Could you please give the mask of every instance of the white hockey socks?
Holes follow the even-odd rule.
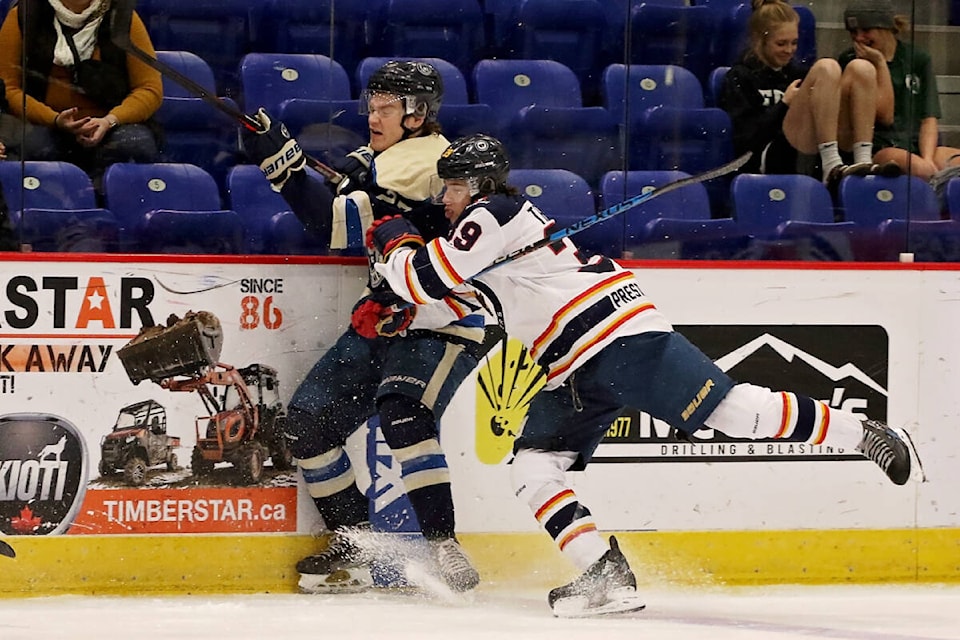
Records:
[[[753,439],[775,438],[852,450],[859,444],[863,436],[862,418],[845,411],[833,409],[824,403],[799,394],[787,392],[775,392],[763,387],[743,383],[735,386],[706,420],[706,425],[729,436]]]
[[[572,452],[557,452],[522,448],[516,455],[511,466],[511,474],[515,495],[530,508],[540,525],[553,539],[560,551],[581,571],[585,571],[605,554],[609,549],[607,542],[598,532],[595,520],[587,507],[580,502],[571,488],[566,484],[565,473],[576,460],[577,454]]]

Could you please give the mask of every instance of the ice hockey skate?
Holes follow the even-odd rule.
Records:
[[[478,585],[480,579],[479,574],[466,555],[456,539],[451,538],[441,540],[431,541],[430,546],[435,556],[439,576],[452,591],[459,592],[469,591]]]
[[[297,563],[296,568],[300,575],[298,586],[301,593],[354,593],[364,591],[374,586],[367,555],[356,543],[351,534],[370,530],[368,524],[355,527],[346,527],[335,530],[327,535],[328,545],[324,550],[317,554],[305,557]]]
[[[638,611],[644,609],[645,605],[636,592],[636,579],[620,549],[615,537],[611,535],[609,550],[583,574],[571,583],[554,589],[549,593],[548,602],[557,617],[572,618]]]
[[[918,475],[922,478],[922,470],[920,466],[919,457],[909,435],[906,431],[898,428],[892,428],[879,420],[863,420],[864,435],[861,443],[857,446],[857,450],[880,467],[892,482],[897,485],[905,485],[913,475]]]

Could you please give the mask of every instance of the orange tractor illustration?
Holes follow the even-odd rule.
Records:
[[[238,469],[242,480],[247,483],[257,483],[262,479],[265,461],[269,458],[276,470],[292,469],[293,460],[284,435],[285,410],[280,400],[277,370],[264,364],[253,364],[239,369],[219,362],[223,339],[220,321],[213,313],[189,312],[181,319],[172,314],[165,326],[146,327],[117,353],[132,383],[136,384],[147,379],[172,392],[195,392],[200,396],[207,413],[195,419],[196,442],[191,455],[191,468],[194,475],[203,477],[212,473],[217,462],[228,462]]]

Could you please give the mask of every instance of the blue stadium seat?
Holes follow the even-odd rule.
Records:
[[[718,28],[719,16],[717,12],[705,6],[670,6],[641,3],[632,7],[630,23],[629,62],[633,64],[674,64],[689,69],[702,83],[706,82],[709,71],[713,68],[712,45]]]
[[[273,190],[259,168],[254,165],[242,164],[232,168],[226,178],[228,204],[230,209],[237,212],[245,229],[246,244],[245,251],[252,254],[267,254],[271,220],[275,214],[290,210],[290,206],[282,196]]]
[[[630,162],[631,168],[648,170],[677,169],[693,174],[718,166],[732,159],[731,126],[729,116],[725,111],[717,108],[692,109],[668,107],[654,107],[631,119],[631,147]]]
[[[29,245],[34,252],[67,252],[108,253],[117,252],[120,247],[120,228],[117,219],[109,210],[101,208],[81,209],[52,209],[30,208],[22,211],[15,230],[22,244]]]
[[[495,107],[496,133],[506,145],[514,167],[533,169],[566,169],[579,175],[595,186],[603,173],[620,165],[618,124],[609,111],[601,107],[583,107],[577,78],[571,70],[560,63],[550,60],[483,60],[476,65],[474,72],[477,100]]]
[[[476,102],[490,105],[494,110],[496,134],[502,134],[516,119],[521,109],[533,105],[544,107],[582,108],[583,104],[578,78],[571,70],[559,62],[549,60],[503,59],[499,60],[485,59],[478,62],[473,69],[472,73]]]
[[[748,24],[752,11],[751,4],[742,0],[736,0],[732,2],[710,2],[707,6],[715,11],[717,16],[717,29],[714,35],[712,66],[732,66],[749,45],[749,37]]]
[[[876,227],[888,219],[911,220],[940,220],[940,205],[933,190],[927,182],[915,176],[901,176],[897,178],[887,178],[879,176],[851,177],[844,178],[840,185],[839,196],[844,220],[851,221],[863,227]]]
[[[883,221],[879,227],[879,235],[882,242],[898,251],[912,253],[916,262],[960,262],[960,220],[892,220]],[[890,259],[897,259],[894,255],[891,250]]]
[[[333,58],[346,69],[353,69],[368,51],[367,33],[370,22],[370,3],[339,0],[262,0],[259,10],[260,21],[257,27],[257,50],[263,52],[310,54],[321,54]]]
[[[201,211],[158,209],[144,213],[141,224],[139,251],[144,253],[159,254],[194,254],[237,255],[245,253],[244,248],[243,225],[237,213],[229,210]]]
[[[369,141],[369,129],[367,116],[360,114],[358,100],[315,100],[296,98],[285,100],[281,103],[276,115],[288,128],[290,132],[298,141],[305,152],[325,162],[329,162],[335,158],[341,158],[346,154]]]
[[[139,0],[138,9],[145,18],[145,23],[155,50],[190,51],[204,59],[212,67],[216,80],[218,94],[236,98],[239,90],[238,64],[242,56],[250,50],[254,35],[250,25],[256,5],[248,0]]]
[[[242,224],[238,215],[222,208],[218,186],[211,175],[196,165],[177,163],[136,164],[130,163],[117,163],[109,166],[104,175],[104,190],[105,202],[121,223],[124,244],[134,250],[164,253],[192,252],[203,253],[242,253]],[[212,215],[188,217],[168,215],[154,216],[158,211],[205,212]],[[212,214],[224,214],[224,218],[216,218]],[[206,234],[202,233],[203,225],[207,226]]]
[[[285,100],[296,98],[316,100],[350,100],[352,96],[348,74],[342,65],[335,60],[324,55],[316,54],[250,53],[243,56],[239,66],[243,95],[242,103],[245,110],[253,114],[261,106],[271,113],[278,113],[279,105]]]
[[[816,19],[812,10],[807,6],[796,3],[791,4],[798,14],[800,20],[798,25],[799,37],[798,45],[795,57],[796,61],[805,66],[811,66],[817,59],[816,34]]]
[[[373,54],[382,56],[437,57],[453,63],[465,74],[469,72],[484,46],[483,21],[480,5],[477,0],[386,0],[383,35],[373,41]]]
[[[335,60],[324,55],[313,54],[251,53],[243,57],[240,67],[245,109],[252,113],[262,106],[275,117],[284,122],[306,152],[326,161],[333,157],[339,157],[368,141],[367,119],[359,113],[359,103],[352,98],[349,76],[343,66]]]
[[[77,166],[66,162],[44,161],[28,161],[22,164],[15,162],[0,162],[0,181],[10,213],[11,223],[21,243],[30,245],[34,251],[93,252],[110,252],[119,250],[119,226],[112,212],[97,206],[94,188],[89,176]]]
[[[740,174],[733,179],[730,190],[733,216],[744,231],[757,237],[771,239],[777,237],[779,225],[792,221],[823,223],[834,223],[833,203],[829,191],[821,181],[807,175],[793,174],[774,175],[752,174]]]
[[[728,218],[696,220],[669,218],[656,218],[647,223],[642,244],[625,247],[625,257],[641,259],[725,260],[736,259],[754,259],[758,257],[755,252],[753,240],[750,236],[741,232],[735,220]]]
[[[674,65],[635,65],[611,64],[604,70],[602,88],[602,103],[617,121],[625,121],[627,108],[636,115],[656,106],[668,106],[686,108],[704,108],[704,96],[700,81],[687,69]]]
[[[730,68],[729,66],[719,66],[712,70],[708,78],[706,96],[706,106],[713,107],[719,106],[719,97],[722,90],[726,75]]]
[[[21,210],[29,208],[52,209],[87,209],[96,207],[96,195],[90,177],[81,169],[75,165],[65,162],[47,161],[25,161],[23,171],[19,162],[0,162],[0,178],[6,202],[12,216],[18,217]]]
[[[523,0],[515,33],[516,43],[511,57],[529,59],[550,59],[562,63],[575,73],[580,83],[587,104],[597,104],[602,70],[608,61],[603,39],[606,28],[606,18],[602,4],[597,0],[567,0],[560,2],[553,0]]]
[[[841,182],[839,190],[839,203],[843,213],[843,219],[857,226],[857,243],[854,254],[858,260],[871,261],[886,261],[897,260],[898,254],[906,250],[905,236],[897,233],[898,226],[883,226],[888,220],[935,221],[940,219],[940,204],[933,190],[927,182],[918,177],[905,175],[897,178],[887,178],[879,176],[847,177]]]
[[[523,0],[484,0],[482,3],[485,39],[488,47],[497,57],[515,57],[512,47],[516,30],[516,26],[519,21],[519,11]]]
[[[946,198],[947,208],[950,218],[954,220],[960,220],[960,178],[954,178],[947,183],[946,194]]]
[[[624,47],[624,34],[626,26],[629,21],[632,8],[642,1],[663,5],[674,6],[684,6],[688,5],[688,0],[605,0],[602,2],[604,14],[606,18],[605,45],[606,50],[614,55],[616,59],[622,59]]]
[[[188,162],[199,166],[213,175],[220,185],[227,170],[236,163],[239,152],[237,145],[237,122],[164,74],[163,79],[164,97],[156,118],[164,130],[160,161],[181,163]],[[216,89],[213,71],[205,61],[195,54],[187,51],[169,51],[161,50],[156,52],[157,59],[180,73],[215,95]],[[237,104],[227,97],[223,99],[235,108]]]
[[[273,215],[268,226],[266,253],[281,255],[323,255],[334,252],[329,251],[328,245],[313,235],[307,232],[300,221],[292,211],[283,211]]]
[[[732,159],[732,139],[730,118],[726,112],[718,108],[688,109],[669,107],[653,107],[638,116],[634,115],[629,118],[625,144],[627,151],[628,169],[633,170],[681,170],[693,175],[721,165]],[[725,177],[713,180],[705,184],[711,199],[711,206],[715,216],[725,213],[729,192],[730,179]]]
[[[534,105],[522,110],[504,139],[514,167],[532,169],[566,169],[582,177],[592,186],[597,185],[603,174],[620,166],[619,131],[617,122],[602,107],[568,108],[545,107]]]
[[[539,208],[545,216],[555,221],[554,231],[561,229],[594,215],[597,211],[592,190],[583,178],[569,171],[558,169],[512,169],[509,175],[508,182],[519,189],[522,195]],[[603,225],[596,225],[575,235],[571,238],[578,247],[589,254],[601,253],[613,257],[619,256],[622,250],[622,234],[608,235],[597,229]]]
[[[708,193],[702,183],[696,183],[656,197],[625,212],[619,216],[597,226],[598,230],[613,234],[619,233],[623,235],[624,248],[628,249],[644,241],[648,222],[658,218],[701,220],[711,220],[711,211]],[[600,202],[603,209],[607,209],[629,199],[689,176],[689,174],[679,171],[612,171],[605,174],[600,183]]]
[[[730,190],[733,215],[742,231],[765,243],[767,257],[800,260],[853,260],[853,245],[857,227],[851,222],[835,222],[833,202],[829,192],[820,180],[806,175],[790,174],[777,175],[741,174],[733,179]]]

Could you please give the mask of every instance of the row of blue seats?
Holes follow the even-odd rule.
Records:
[[[953,179],[947,187],[948,219],[942,219],[940,204],[927,183],[915,178],[848,178],[840,185],[840,222],[829,194],[821,182],[804,175],[739,175],[731,183],[732,218],[713,218],[705,186],[699,182],[651,199],[647,192],[689,175],[681,172],[610,172],[604,176],[597,198],[582,178],[565,170],[512,170],[509,180],[563,228],[593,215],[598,207],[608,208],[632,198],[641,200],[629,212],[580,232],[576,242],[587,252],[651,257],[650,251],[681,253],[684,245],[712,252],[733,247],[740,258],[744,249],[777,248],[776,257],[784,257],[783,246],[818,240],[821,252],[824,240],[841,238],[848,246],[862,244],[856,255],[834,248],[834,259],[895,256],[919,230],[937,237],[954,237],[960,226],[960,179]],[[23,175],[19,163],[0,163],[0,179],[20,239],[40,251],[121,251],[158,253],[281,254],[328,254],[321,241],[308,235],[280,195],[272,191],[255,165],[237,165],[228,172],[226,199],[222,199],[214,178],[197,166],[186,164],[118,164],[110,166],[103,178],[104,208],[99,208],[89,176],[72,164],[59,162],[26,162]]]
[[[704,82],[711,68],[731,64],[745,43],[750,2],[717,0],[692,3],[679,0],[484,0],[256,0],[141,0],[138,5],[156,49],[192,51],[212,63],[220,92],[233,96],[238,89],[237,62],[248,52],[326,53],[350,69],[367,56],[439,57],[450,61],[465,73],[481,58],[546,58],[561,61],[575,71],[590,99],[598,95],[601,71],[610,63],[675,64],[691,69]],[[815,19],[807,5],[795,5],[801,16],[800,60],[812,61],[816,58]]]
[[[577,77],[566,65],[550,60],[482,60],[472,69],[473,91],[460,71],[447,60],[429,58],[444,77],[445,95],[439,118],[448,138],[479,132],[500,136],[506,145],[517,168],[565,168],[585,177],[594,187],[603,173],[626,166],[632,170],[677,169],[695,173],[729,160],[732,154],[731,127],[727,113],[712,107],[711,94],[689,70],[675,65],[609,65],[604,72],[602,107],[584,107]],[[333,59],[317,54],[253,54],[248,54],[241,60],[242,104],[249,113],[262,106],[283,121],[308,152],[329,163],[367,141],[367,121],[351,91],[347,71]],[[157,117],[167,130],[164,160],[196,163],[221,177],[237,157],[236,124],[169,78],[164,79],[165,99]],[[204,60],[188,51],[157,51],[158,59],[204,87],[213,88],[213,73]],[[361,86],[387,58],[365,58],[354,72]]]

